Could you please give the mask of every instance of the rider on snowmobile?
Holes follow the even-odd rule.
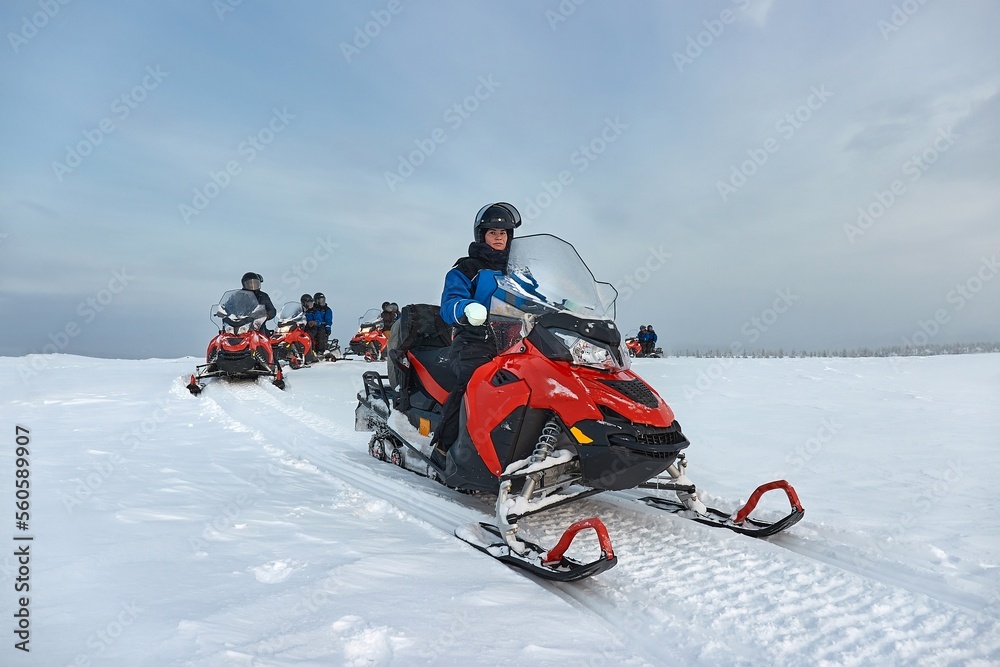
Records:
[[[476,369],[498,354],[496,341],[486,323],[490,299],[496,287],[496,279],[505,272],[514,230],[521,225],[521,216],[513,205],[499,201],[482,207],[476,217],[474,224],[474,242],[468,247],[468,256],[457,260],[446,276],[441,301],[440,313],[443,320],[455,328],[450,351],[450,363],[458,380],[443,406],[441,420],[432,440],[432,461],[442,467],[448,450],[458,437],[459,413],[468,382]]]
[[[399,316],[398,305],[391,302],[386,301],[382,303],[382,311],[380,314],[382,330],[388,333],[394,323]]]
[[[312,310],[314,324],[315,322],[314,338],[315,350],[318,355],[325,355],[330,334],[332,330],[333,316],[332,309],[327,305],[325,295],[321,292],[316,292],[314,296],[314,305]]]
[[[273,319],[277,315],[277,311],[274,306],[268,294],[260,289],[263,279],[260,274],[252,272],[247,272],[241,277],[242,289],[253,292],[259,303],[265,307],[267,320]],[[269,335],[267,331],[262,328],[265,334]]]
[[[645,353],[651,355],[654,351],[656,343],[658,338],[654,330],[652,325],[647,325],[646,330],[647,334],[646,345]]]
[[[310,337],[311,346],[305,361],[311,364],[319,360],[316,354],[317,327],[316,316],[314,305],[314,298],[311,294],[305,293],[300,296],[300,303],[305,319],[304,331]]]

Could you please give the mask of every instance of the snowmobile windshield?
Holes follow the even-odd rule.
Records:
[[[518,317],[525,313],[536,315],[558,312],[567,312],[584,319],[614,320],[615,315],[615,301],[618,293],[611,284],[597,281],[574,247],[563,239],[550,235],[542,234],[514,238],[511,242],[507,272],[498,279],[490,311],[498,315]]]
[[[306,324],[306,315],[302,310],[302,304],[297,301],[290,301],[282,306],[277,315],[274,319],[279,323],[277,327],[283,334],[291,331],[292,327],[299,326],[305,328]]]
[[[258,330],[264,323],[266,319],[266,308],[258,302],[253,292],[248,290],[232,290],[224,293],[219,303],[214,309],[212,316],[222,320],[222,330],[228,333],[241,334],[246,333],[251,330]]]
[[[499,278],[491,300],[489,323],[496,336],[500,349],[507,349],[534,331],[533,339],[540,350],[548,357],[610,371],[623,370],[629,368],[629,359],[614,321],[617,292],[611,284],[597,281],[585,263],[571,244],[555,236],[542,234],[515,238],[512,242],[507,271]]]
[[[300,302],[288,302],[283,305],[276,318],[279,326],[286,326],[294,324],[305,325],[307,321]]]
[[[381,313],[382,312],[381,307],[377,309],[373,308],[366,311],[359,319],[359,328],[372,327],[382,322]]]

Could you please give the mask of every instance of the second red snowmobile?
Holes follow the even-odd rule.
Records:
[[[633,329],[625,338],[625,344],[627,352],[630,357],[637,358],[649,357],[658,358],[663,357],[663,352],[662,348],[656,347],[647,353],[642,350],[642,345],[635,334]]]
[[[279,361],[286,361],[291,368],[297,369],[305,365],[310,358],[313,347],[312,340],[305,330],[306,318],[300,302],[286,302],[275,317],[277,325],[271,336],[271,344],[275,358]]]
[[[277,387],[284,389],[284,381],[280,365],[274,357],[269,337],[261,331],[267,316],[263,305],[259,303],[252,290],[228,290],[211,310],[212,319],[220,321],[219,332],[209,343],[206,354],[206,363],[197,367],[195,373],[191,375],[187,389],[196,396],[206,387],[202,380],[218,377],[252,379],[268,376]]]
[[[512,241],[507,273],[497,281],[487,321],[500,353],[473,373],[463,404],[458,440],[450,447],[444,466],[432,462],[428,437],[439,423],[442,405],[455,381],[449,362],[450,333],[433,305],[412,305],[404,308],[389,357],[389,375],[365,372],[356,413],[356,429],[374,431],[368,447],[372,455],[436,479],[457,490],[496,493],[494,520],[456,530],[456,535],[487,554],[548,579],[571,581],[602,572],[616,563],[610,536],[600,519],[593,517],[572,524],[555,547],[547,550],[517,535],[521,518],[602,492],[639,488],[671,492],[675,497],[652,495],[639,499],[648,504],[698,521],[753,535],[771,535],[797,522],[804,513],[792,487],[782,480],[758,488],[747,505],[732,515],[706,507],[685,472],[688,441],[668,404],[632,370],[614,319],[615,289],[596,280],[570,243],[549,235],[518,237]],[[779,522],[767,523],[748,517],[761,494],[775,487],[785,491],[793,510]],[[602,553],[592,562],[582,563],[565,556],[568,547],[579,530],[595,530]]]
[[[370,309],[359,318],[359,331],[349,340],[348,352],[361,356],[368,362],[385,360],[388,341],[388,332],[384,331],[381,318],[377,309]]]

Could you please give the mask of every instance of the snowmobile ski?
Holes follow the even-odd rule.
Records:
[[[764,537],[776,534],[797,523],[804,515],[804,511],[793,487],[786,480],[778,480],[760,486],[753,492],[745,505],[732,514],[707,506],[704,512],[694,512],[683,503],[675,500],[653,496],[642,497],[638,500],[656,508],[667,511],[706,525],[726,528],[742,534],[757,537]],[[767,522],[749,517],[764,492],[774,489],[783,489],[788,497],[792,510],[788,515],[774,522]]]
[[[455,531],[455,536],[481,551],[508,565],[522,569],[547,580],[573,582],[604,572],[618,564],[606,527],[598,518],[590,518],[575,522],[567,529],[554,548],[547,550],[529,541],[517,540],[520,551],[509,544],[496,526],[485,522],[460,528]],[[587,564],[565,556],[565,552],[579,532],[590,528],[594,529],[600,542],[601,556]]]

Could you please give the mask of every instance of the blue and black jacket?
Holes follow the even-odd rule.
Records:
[[[311,322],[315,324],[318,329],[324,329],[328,335],[332,331],[333,316],[332,309],[328,306],[315,306],[306,313],[307,322]]]
[[[446,276],[441,301],[440,313],[443,320],[451,326],[467,324],[464,317],[464,310],[471,302],[478,302],[489,310],[491,297],[497,286],[497,281],[506,267],[507,251],[497,252],[484,243],[472,243],[469,248],[469,256],[458,260]]]

